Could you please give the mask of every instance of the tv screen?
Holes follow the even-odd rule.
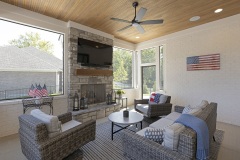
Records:
[[[112,46],[96,42],[80,38],[78,40],[78,54],[77,59],[78,63],[81,63],[81,65],[92,66],[108,66],[112,65],[112,60],[113,48]]]

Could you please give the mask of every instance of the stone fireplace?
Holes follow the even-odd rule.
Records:
[[[81,38],[113,46],[113,40],[102,36],[81,30],[71,27],[69,29],[68,62],[68,106],[69,110],[72,110],[73,102],[73,97],[76,92],[79,94],[80,98],[83,97],[88,98],[89,105],[90,104],[106,103],[106,97],[107,93],[110,93],[113,87],[113,78],[112,67],[106,68],[99,67],[81,66],[81,64],[77,63],[78,45],[78,38]]]

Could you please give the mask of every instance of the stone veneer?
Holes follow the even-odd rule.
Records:
[[[110,114],[114,112],[119,111],[123,108],[121,104],[113,104],[111,105],[101,104],[96,106],[85,110],[73,111],[72,110],[73,119],[83,123],[90,120],[94,120],[106,117],[110,115]]]
[[[81,93],[81,85],[84,84],[106,84],[106,93],[108,93],[112,90],[113,86],[113,76],[86,76],[76,75],[76,69],[80,69],[91,68],[91,70],[94,67],[90,67],[82,66],[77,63],[77,58],[78,42],[78,38],[81,38],[101,43],[113,46],[113,40],[108,38],[103,37],[99,35],[95,34],[85,31],[71,27],[69,28],[68,55],[68,76],[67,74],[68,80],[68,108],[71,112],[73,104],[73,100],[72,100],[75,93],[75,92],[80,93]],[[96,67],[93,69],[99,69],[97,70],[103,69],[107,69],[112,70],[112,68],[106,68]]]

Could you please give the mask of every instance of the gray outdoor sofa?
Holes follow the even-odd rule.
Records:
[[[185,160],[196,159],[196,149],[197,143],[196,136],[196,132],[190,128],[186,127],[180,134],[178,144],[177,151],[175,151],[163,146],[160,144],[148,139],[143,136],[141,136],[128,130],[124,130],[123,133],[123,142],[124,156],[134,160]],[[203,111],[195,116],[205,121],[208,127],[209,131],[209,137],[210,142],[212,142],[214,138],[213,136],[215,132],[216,128],[217,108],[217,104],[215,103],[210,103]],[[182,112],[184,108],[185,107],[179,106],[175,106],[175,112],[183,113]]]
[[[60,133],[50,139],[46,125],[40,120],[30,115],[23,114],[19,116],[19,126],[20,124],[19,132],[21,147],[23,153],[27,159],[36,160],[61,160],[69,155],[87,143],[95,139],[96,129],[96,120],[91,120],[74,127],[70,129]],[[73,113],[69,112],[58,116],[59,121],[63,124],[72,120],[72,114]]]

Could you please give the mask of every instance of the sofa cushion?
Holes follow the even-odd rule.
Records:
[[[161,118],[161,119],[149,125],[149,127],[155,128],[158,129],[162,129],[167,126],[172,125],[170,124],[174,123],[174,121],[169,119],[163,118]]]
[[[174,121],[180,117],[181,113],[175,112],[171,112],[171,113],[164,117],[164,118]]]
[[[49,134],[55,132],[60,132],[61,128],[61,125],[58,125],[62,123],[59,121],[57,116],[49,115],[45,113],[38,109],[33,109],[35,110],[32,110],[30,114],[34,117],[44,122],[44,124],[46,124],[47,129],[49,133]]]
[[[82,123],[75,120],[72,120],[67,122],[63,124],[62,125],[62,132],[63,132],[72,128],[81,124],[82,124]]]
[[[143,113],[147,114],[147,113],[149,106],[148,104],[138,104],[137,103],[136,108]]]
[[[163,129],[146,129],[144,134],[145,138],[147,138],[151,140],[160,144],[162,144],[163,140]]]
[[[159,103],[162,104],[162,103],[166,103],[168,96],[166,95],[161,95],[160,98]]]
[[[179,138],[180,131],[181,133],[185,127],[185,126],[179,123],[173,123],[172,125],[165,127],[163,134],[164,132],[164,146],[170,149],[177,151],[178,144]]]

